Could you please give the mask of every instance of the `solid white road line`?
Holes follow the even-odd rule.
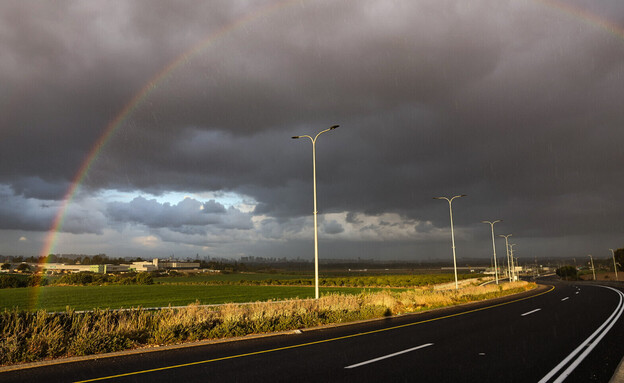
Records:
[[[569,297],[564,297],[566,298],[561,299],[561,301],[564,301],[569,299]]]
[[[401,351],[373,359],[345,367],[345,369],[349,369],[359,367],[367,364],[376,362],[385,359],[390,358],[395,356],[413,351],[427,347],[431,346],[434,344],[432,343],[428,343],[419,346]]]
[[[541,308],[539,308],[534,310],[521,314],[521,316],[531,315],[530,314],[537,312],[541,310]]]
[[[624,311],[624,293],[608,286],[596,285],[596,286],[609,289],[615,291],[619,296],[619,301],[614,311],[605,322],[569,355],[537,383],[543,383],[547,382],[560,370],[569,363],[570,364],[567,369],[563,371],[559,377],[552,382],[555,383],[559,383],[563,382],[603,338],[618,320]],[[585,350],[576,359],[570,363],[571,360],[582,350]]]

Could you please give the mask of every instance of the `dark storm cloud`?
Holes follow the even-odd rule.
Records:
[[[33,231],[46,231],[50,226],[55,214],[55,208],[58,206],[50,206],[40,201],[27,199],[22,197],[16,197],[10,188],[0,186],[0,229],[11,229]]]
[[[10,188],[0,185],[0,229],[32,231],[46,231],[50,230],[61,206],[61,201],[32,198],[21,194],[16,194]],[[75,234],[100,234],[106,225],[106,218],[101,211],[102,203],[93,199],[88,198],[75,201],[65,212],[62,231]]]
[[[15,194],[23,196],[27,198],[33,198],[43,200],[58,200],[63,198],[67,191],[70,185],[67,183],[48,181],[39,177],[24,177],[22,178],[16,177],[11,184],[11,186]]]
[[[322,228],[324,232],[331,235],[332,234],[338,234],[344,232],[344,227],[338,222],[334,220],[329,221],[325,222],[324,223]]]
[[[624,137],[624,41],[605,29],[542,2],[512,1],[387,1],[301,2],[255,13],[269,2],[108,2],[105,8],[95,3],[65,1],[29,6],[17,1],[0,4],[0,125],[0,182],[24,198],[60,199],[100,134],[140,89],[177,58],[204,40],[207,48],[191,56],[155,86],[123,122],[85,178],[84,190],[112,189],[153,193],[231,191],[250,197],[256,204],[254,214],[266,218],[257,228],[265,239],[299,233],[312,210],[311,147],[308,139],[292,140],[293,135],[313,134],[336,123],[342,127],[319,137],[317,151],[319,213],[346,213],[345,221],[326,221],[324,231],[338,236],[347,234],[346,224],[360,224],[362,219],[395,212],[422,231],[448,226],[448,204],[430,199],[440,195],[469,194],[456,203],[456,225],[480,233],[479,220],[504,218],[506,229],[542,239],[602,233],[622,233],[624,206],[616,192],[623,188],[621,142]],[[186,200],[171,206],[139,197],[130,203],[116,202],[102,210],[107,217],[166,231],[172,242],[208,232],[202,224],[250,229],[252,217],[217,203]],[[618,1],[601,6],[581,0],[565,3],[620,24],[624,18],[624,6]],[[228,28],[244,15],[257,14],[235,28]],[[6,212],[15,223],[20,212]],[[23,223],[13,228],[37,228]]]
[[[120,202],[112,202],[108,204],[107,215],[114,220],[121,222],[128,222],[145,225],[151,228],[160,228],[169,227],[185,233],[198,232],[193,227],[212,225],[223,228],[236,229],[248,229],[252,228],[250,216],[234,208],[227,209],[222,205],[213,200],[203,203],[188,197],[174,206],[169,203],[160,203],[154,199],[149,200],[143,197],[137,197],[128,203]],[[201,233],[207,233],[202,229]]]
[[[66,1],[34,5],[15,1],[2,2],[0,37],[0,80],[3,86],[0,92],[1,106],[0,121],[4,139],[0,141],[1,181],[17,175],[37,176],[41,174],[63,181],[71,180],[93,144],[108,124],[140,88],[172,60],[203,36],[208,35],[237,17],[242,10],[216,5],[209,9],[201,9],[201,5],[179,3],[174,8],[169,2],[110,2],[106,8],[93,3]],[[195,21],[187,25],[186,19]]]

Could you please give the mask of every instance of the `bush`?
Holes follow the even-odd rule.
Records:
[[[24,278],[21,278],[15,275],[0,275],[0,288],[9,288],[26,287],[27,285]]]
[[[556,274],[560,277],[565,280],[578,280],[578,271],[576,267],[575,266],[567,265],[568,266],[563,266],[559,268],[556,270]]]
[[[8,274],[0,275],[0,288],[14,288],[34,286],[45,285],[49,282],[44,278],[39,275],[30,275]]]
[[[146,272],[140,272],[136,277],[136,283],[142,285],[150,285],[154,283],[153,277],[150,273]]]
[[[57,284],[76,285],[94,285],[111,284],[132,285],[137,284],[146,285],[150,285],[154,283],[154,280],[152,274],[148,272],[134,273],[130,273],[123,275],[102,274],[98,274],[90,272],[81,272],[70,274],[63,276],[56,281]]]

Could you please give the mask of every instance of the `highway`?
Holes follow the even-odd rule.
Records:
[[[509,298],[346,326],[340,326],[233,342],[228,342],[61,364],[0,373],[0,382],[36,381],[55,382],[101,381],[120,382],[348,382],[562,382],[608,382],[624,353],[624,295],[621,288],[549,281],[542,282],[540,291]]]

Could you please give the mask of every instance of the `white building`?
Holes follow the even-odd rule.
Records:
[[[195,262],[185,262],[166,260],[153,259],[152,261],[144,261],[132,262],[132,264],[125,264],[117,265],[109,264],[85,265],[75,264],[77,265],[59,263],[29,264],[31,270],[46,271],[54,273],[65,273],[69,272],[73,273],[84,272],[102,273],[121,272],[133,271],[140,272],[148,272],[162,270],[183,270],[198,269],[201,263]],[[5,271],[9,273],[10,269]]]
[[[156,258],[151,261],[152,262],[146,261],[138,262],[134,262],[128,267],[137,271],[146,271],[169,270],[171,269],[176,270],[182,270],[197,269],[200,267],[200,263],[196,262],[185,262],[166,260],[160,260]]]

